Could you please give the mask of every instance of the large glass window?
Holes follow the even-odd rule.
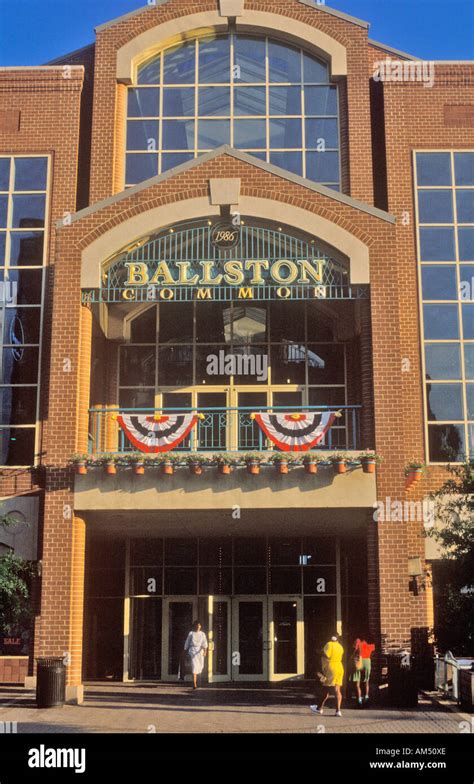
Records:
[[[424,340],[424,358],[429,456],[431,462],[459,461],[469,454],[474,455],[474,415],[471,387],[465,382],[474,378],[474,151],[450,152],[418,152],[415,157],[415,181],[417,197],[417,218]]]
[[[238,441],[232,448],[250,449],[259,447],[259,432],[243,412],[254,407],[318,406],[347,405],[346,344],[337,341],[327,322],[325,331],[315,326],[322,317],[316,302],[256,303],[250,306],[237,303],[202,302],[153,304],[132,319],[129,331],[129,342],[120,347],[119,406],[126,408],[163,408],[167,410],[196,407],[207,414],[197,429],[200,448],[219,449],[230,448],[230,432],[227,408],[239,408]],[[331,430],[332,447],[345,443],[347,424],[343,416]],[[189,448],[188,438],[182,447]]]
[[[304,539],[299,537],[265,538],[216,537],[212,538],[164,539],[130,540],[130,597],[139,598],[151,593],[157,596],[191,594],[206,595],[210,593],[218,595],[245,594],[292,594],[324,596],[336,596],[337,542],[335,537]],[[124,586],[122,568],[114,568],[113,572],[98,566],[88,570],[89,577],[86,589],[88,597],[120,596]]]
[[[39,156],[1,156],[0,161],[0,465],[30,465],[34,463],[35,435],[37,416],[43,273],[45,246],[44,238],[46,217],[48,158]]]
[[[297,48],[268,39],[236,34],[198,38],[166,49],[138,69],[136,84],[128,90],[126,185],[133,185],[172,168],[220,145],[228,144],[311,180],[340,189],[338,102],[337,86],[331,82],[328,65]]]

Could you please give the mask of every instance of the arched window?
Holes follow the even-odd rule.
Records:
[[[208,38],[198,38],[167,48],[138,68],[136,85],[129,88],[128,103],[126,185],[133,185],[185,162],[225,143],[316,182],[340,189],[338,99],[337,86],[331,83],[328,64],[299,49],[268,38],[230,34]]]

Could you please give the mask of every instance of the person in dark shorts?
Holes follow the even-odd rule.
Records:
[[[361,706],[369,701],[369,686],[371,670],[371,656],[375,649],[375,646],[369,634],[355,640],[353,644],[353,668],[350,677],[350,681],[354,683],[356,688],[358,703]]]

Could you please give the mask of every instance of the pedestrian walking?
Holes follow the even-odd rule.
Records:
[[[184,646],[184,650],[190,658],[191,662],[191,668],[193,676],[193,688],[198,689],[198,676],[203,672],[205,658],[208,650],[208,642],[205,634],[202,630],[201,624],[198,620],[193,623],[193,629],[189,633]]]
[[[372,640],[369,634],[355,640],[353,644],[353,669],[350,675],[350,681],[355,684],[359,707],[369,702],[369,685],[371,670],[371,656],[375,649],[375,645]]]
[[[322,673],[318,674],[322,685],[326,693],[319,707],[315,704],[310,706],[310,710],[315,713],[323,714],[324,706],[333,688],[336,699],[336,716],[341,717],[342,694],[341,689],[343,682],[344,673],[343,660],[344,649],[339,640],[339,636],[335,634],[331,638],[329,642],[324,646],[322,654]]]

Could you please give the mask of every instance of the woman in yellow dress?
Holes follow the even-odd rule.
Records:
[[[333,635],[328,643],[324,646],[322,656],[322,666],[323,674],[322,684],[327,691],[319,707],[315,705],[310,706],[311,711],[322,715],[324,706],[330,694],[330,689],[334,688],[336,699],[336,716],[342,716],[341,710],[342,698],[341,688],[343,683],[344,669],[342,661],[344,652],[344,648],[340,643],[337,635]]]

